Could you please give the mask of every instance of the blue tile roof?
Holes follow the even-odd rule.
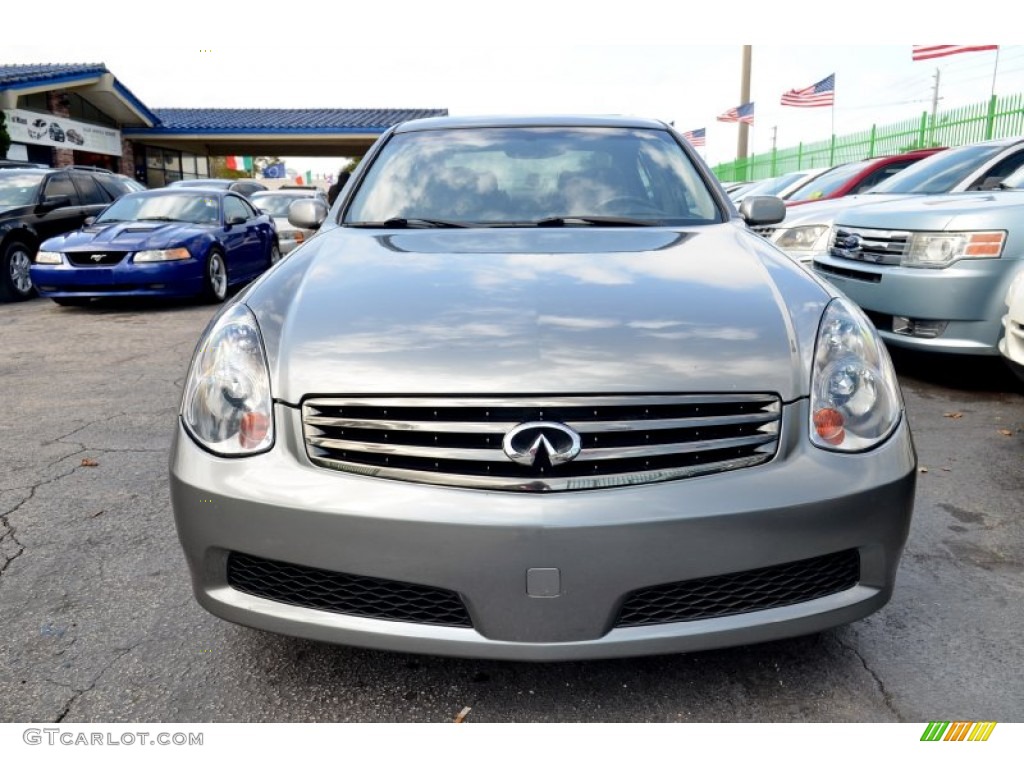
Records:
[[[447,109],[153,109],[160,121],[156,127],[142,130],[148,134],[173,133],[272,133],[276,134],[299,133],[379,133],[400,122],[425,117],[447,116]]]
[[[24,85],[38,85],[43,84],[57,86],[66,82],[72,82],[86,77],[110,74],[104,63],[46,64],[10,65],[0,65],[0,91]],[[158,119],[133,93],[114,77],[114,87],[120,96],[151,123],[156,123]]]
[[[44,64],[14,65],[0,65],[0,89],[13,86],[41,81],[66,80],[105,73],[109,70],[101,63],[57,64],[46,63]]]

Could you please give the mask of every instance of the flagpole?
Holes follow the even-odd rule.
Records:
[[[997,46],[995,53],[995,60],[993,74],[992,83],[990,91],[990,100],[994,96],[995,92],[997,74],[998,70],[1000,48]]]

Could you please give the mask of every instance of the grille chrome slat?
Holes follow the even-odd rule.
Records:
[[[621,447],[582,449],[579,455],[579,460],[593,460],[648,457],[670,454],[695,453],[748,446],[756,446],[775,441],[775,435],[758,435],[750,437],[721,440],[698,441],[687,443],[675,443],[652,445],[644,445],[626,448]]]
[[[906,251],[911,233],[906,231],[899,231],[845,227],[837,227],[833,237],[831,252],[834,256],[855,261],[886,266],[897,266],[901,264],[902,258]],[[843,242],[851,235],[859,235],[861,242],[860,247],[851,250],[844,247]]]
[[[503,434],[519,424],[515,421],[474,423],[466,422],[420,421],[403,421],[307,416],[304,423],[311,426],[377,430],[384,431],[417,431],[450,433]],[[713,424],[718,425],[752,423],[774,420],[776,409],[762,412],[725,417],[701,417],[623,421],[567,421],[567,425],[581,434],[600,432],[616,432],[694,428]]]
[[[301,404],[306,451],[311,462],[322,467],[369,476],[458,487],[519,491],[566,491],[656,482],[747,467],[769,461],[778,451],[782,401],[773,394],[742,394],[672,395],[472,397],[312,397]],[[578,434],[583,448],[574,459],[552,464],[541,450],[536,461],[515,462],[502,450],[505,437],[519,425],[532,422],[563,423]]]

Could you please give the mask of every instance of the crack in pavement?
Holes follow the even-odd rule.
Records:
[[[60,714],[53,722],[61,724],[68,715],[72,707],[79,698],[81,696],[93,690],[106,673],[119,661],[145,642],[145,638],[139,640],[127,648],[119,650],[117,654],[89,683],[86,687],[80,689],[69,685],[65,686],[69,688],[73,691]]]
[[[897,709],[894,704],[892,695],[888,690],[881,678],[869,665],[865,658],[856,647],[843,641],[838,635],[833,635],[836,642],[841,648],[850,652],[858,659],[865,670],[872,678],[882,697],[884,705],[896,718],[898,722],[906,722],[903,716]]]

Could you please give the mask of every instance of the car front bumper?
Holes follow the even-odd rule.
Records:
[[[59,265],[45,265],[33,264],[30,269],[31,278],[41,296],[51,298],[76,297],[139,296],[189,297],[198,295],[203,289],[203,266],[202,261],[192,258],[186,260],[135,264],[127,256],[121,263],[110,266],[98,266],[78,267],[66,263]]]
[[[856,620],[879,609],[889,600],[912,512],[917,461],[905,419],[883,445],[868,453],[844,455],[816,449],[806,439],[807,401],[785,406],[780,452],[769,464],[685,480],[611,489],[545,494],[474,491],[365,477],[313,466],[305,455],[297,409],[276,405],[277,442],[268,453],[243,459],[216,458],[198,447],[179,424],[171,455],[171,488],[175,519],[198,601],[210,612],[231,621],[279,633],[337,643],[416,653],[539,661],[612,657],[687,651],[758,642],[814,632]],[[860,576],[850,588],[802,602],[732,615],[641,626],[614,626],[626,594],[646,587],[767,567],[854,549],[860,557]],[[324,570],[447,589],[462,597],[473,627],[442,626],[342,614],[268,599],[234,589],[228,582],[227,563],[231,552]],[[560,586],[556,597],[530,596],[527,570],[559,569]]]
[[[1012,259],[990,259],[962,260],[942,269],[885,266],[827,255],[815,257],[812,269],[816,274],[832,283],[869,314],[885,342],[897,346],[935,352],[986,355],[998,354],[997,344],[1002,332],[1001,316],[1005,310],[1004,301],[1009,284],[1020,262]],[[948,323],[941,334],[933,338],[894,333],[893,317]]]

